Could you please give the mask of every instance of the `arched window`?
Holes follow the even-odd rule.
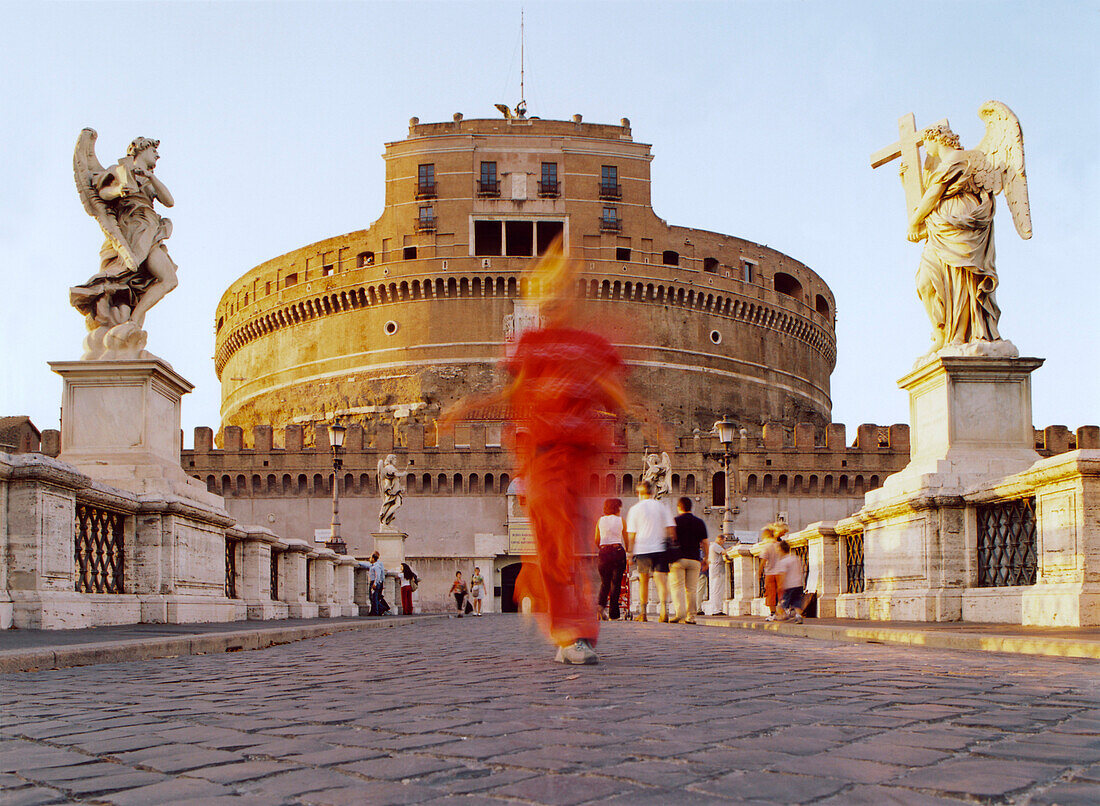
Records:
[[[307,486],[308,482],[306,474],[298,474],[296,494],[300,495],[305,495],[307,491]]]
[[[348,493],[352,492],[354,488],[355,478],[353,474],[347,473],[344,477],[342,482],[343,486],[343,492]]]
[[[288,474],[283,474],[281,482],[282,492],[285,495],[289,495],[293,493],[293,478]]]
[[[622,478],[622,495],[629,496],[634,494],[634,483],[632,474],[624,474]]]
[[[679,266],[679,253],[673,250],[665,250],[662,254],[662,261],[664,265]]]
[[[758,486],[758,479],[756,474],[749,474],[746,481],[746,493],[753,493],[757,492]]]
[[[712,506],[718,507],[725,506],[725,483],[726,477],[724,471],[718,471],[713,475],[711,480],[712,490]]]
[[[425,493],[432,492],[432,477],[430,473],[423,473],[421,480],[421,485],[420,490]]]
[[[206,479],[206,483],[208,492],[215,493],[217,492],[217,478],[213,475],[208,475]]]
[[[460,495],[464,493],[463,476],[459,473],[455,473],[453,476],[452,492],[456,495]]]
[[[830,306],[827,299],[823,295],[819,294],[816,297],[816,309],[819,314],[826,318],[830,317]]]
[[[671,493],[674,495],[679,495],[681,487],[681,480],[679,474],[672,474],[670,479]]]
[[[368,474],[362,473],[359,477],[358,493],[365,495],[369,494],[370,486],[370,478]]]
[[[273,474],[268,474],[266,482],[266,489],[268,494],[274,494],[278,492],[278,478]]]
[[[770,474],[764,474],[763,480],[762,491],[767,494],[775,492],[773,476]]]
[[[483,491],[487,494],[492,494],[494,490],[495,481],[493,473],[486,473],[484,479]]]
[[[247,494],[248,488],[246,479],[243,474],[237,474],[235,482],[235,494],[239,496]]]
[[[696,480],[693,473],[688,473],[684,478],[684,495],[689,496],[696,494]]]
[[[251,489],[253,495],[258,495],[263,493],[263,481],[260,475],[254,473],[251,480]]]
[[[314,496],[322,495],[328,492],[325,478],[320,474],[314,474],[313,479],[313,487],[312,492]]]
[[[802,287],[800,282],[793,276],[783,272],[776,272],[773,279],[774,287],[777,292],[793,297],[801,298],[802,294]]]
[[[447,494],[449,491],[448,477],[442,473],[437,475],[437,482],[436,491],[441,494]]]
[[[468,478],[468,492],[472,494],[476,494],[480,492],[479,485],[480,481],[478,473],[471,473]]]
[[[600,482],[598,474],[591,474],[589,482],[589,494],[595,496],[599,495],[600,491]]]
[[[500,476],[498,490],[500,495],[506,494],[510,483],[510,479],[509,474],[503,472]]]
[[[612,496],[617,494],[616,483],[616,479],[615,475],[610,473],[606,475],[604,482],[604,494],[608,496]]]

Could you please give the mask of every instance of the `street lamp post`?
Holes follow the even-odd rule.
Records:
[[[347,554],[347,544],[341,539],[339,509],[339,491],[340,471],[343,465],[341,453],[343,447],[346,428],[339,420],[335,420],[329,427],[330,442],[333,453],[333,492],[331,534],[326,546],[338,554]]]
[[[722,534],[727,544],[731,544],[736,541],[733,528],[733,516],[736,510],[733,500],[733,487],[731,475],[731,467],[733,455],[731,449],[733,443],[736,424],[725,415],[722,420],[715,422],[714,429],[723,448],[720,458],[724,470],[725,490],[722,525]]]

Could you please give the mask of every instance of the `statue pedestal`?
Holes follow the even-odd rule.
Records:
[[[1019,472],[1040,459],[1034,448],[1030,376],[1044,361],[1038,358],[998,358],[974,356],[934,357],[899,380],[899,386],[910,393],[911,461],[902,471],[887,478],[883,487],[868,494],[867,503],[873,505],[906,493],[955,494],[974,484]]]
[[[50,368],[64,378],[60,459],[100,482],[137,493],[168,493],[191,499],[221,510],[224,506],[221,498],[208,492],[204,484],[186,474],[180,466],[180,403],[182,396],[193,389],[193,385],[177,373],[162,359],[153,357],[145,359],[50,362]]]
[[[404,543],[408,535],[401,532],[376,532],[372,534],[374,546],[373,550],[378,552],[385,568],[396,571],[405,560],[405,554]]]
[[[969,525],[964,492],[1028,469],[1041,457],[1035,452],[1029,375],[1043,363],[1043,359],[970,356],[938,356],[920,365],[898,382],[910,395],[912,455],[908,465],[866,496],[864,506],[852,517],[863,525],[866,592],[848,602],[837,602],[838,617],[928,621],[949,621],[962,619],[963,594],[972,584],[973,527]]]

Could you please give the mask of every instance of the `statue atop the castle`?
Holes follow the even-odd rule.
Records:
[[[402,471],[397,468],[397,457],[391,453],[385,459],[378,462],[378,482],[382,500],[379,516],[380,527],[384,530],[390,530],[398,510],[402,505],[405,493],[405,489],[401,480],[408,468]]]
[[[653,486],[655,499],[660,500],[671,494],[671,462],[667,452],[662,452],[659,456],[654,452],[645,456],[641,482],[650,482]]]
[[[1024,240],[1032,236],[1021,127],[1014,113],[1002,103],[990,100],[978,110],[987,127],[983,138],[975,150],[964,150],[945,120],[917,132],[911,113],[899,120],[900,140],[872,155],[872,168],[901,156],[900,172],[906,195],[908,218],[908,241],[925,241],[916,277],[918,294],[933,325],[931,353],[1014,357],[1018,354],[1011,342],[1002,340],[998,328],[1000,311],[995,298],[997,282],[993,233],[995,195],[1003,191],[1018,233]],[[917,148],[923,144],[926,155],[923,172]]]
[[[169,208],[174,204],[173,196],[154,173],[160,141],[139,137],[132,141],[125,156],[105,170],[95,155],[96,131],[86,127],[79,136],[73,158],[74,176],[79,194],[85,208],[103,229],[105,241],[101,249],[99,271],[84,284],[70,289],[70,303],[85,316],[88,330],[82,358],[88,360],[144,357],[147,335],[143,329],[146,313],[177,285],[176,266],[167,253],[164,242],[171,234],[171,221],[160,216],[154,208],[155,201]]]

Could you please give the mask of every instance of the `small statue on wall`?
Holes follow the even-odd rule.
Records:
[[[917,272],[917,292],[933,325],[931,353],[1016,357],[1016,347],[1001,338],[998,328],[1000,312],[994,294],[998,284],[993,235],[995,195],[1004,192],[1018,234],[1025,240],[1032,236],[1021,127],[1014,113],[1005,104],[991,100],[980,107],[979,115],[986,125],[985,135],[975,150],[963,150],[959,139],[945,120],[916,132],[912,114],[899,120],[900,141],[872,155],[872,168],[901,156],[900,174],[906,194],[909,241],[926,241]],[[923,145],[927,156],[922,170],[917,147]]]
[[[403,504],[404,495],[406,491],[401,481],[408,469],[408,464],[404,471],[397,469],[397,457],[391,453],[385,459],[378,462],[378,481],[382,502],[379,514],[380,527],[385,530],[390,530],[398,510]]]
[[[70,289],[70,303],[85,316],[88,330],[82,358],[88,360],[145,357],[146,334],[143,329],[146,313],[177,285],[176,265],[169,256],[164,243],[172,231],[171,221],[160,216],[154,208],[154,201],[171,208],[174,198],[154,172],[157,161],[159,141],[141,137],[132,140],[125,156],[105,170],[95,155],[96,132],[88,127],[81,132],[74,152],[73,165],[77,189],[86,210],[99,224],[105,235],[105,241],[100,253],[100,271],[84,284]]]
[[[654,499],[661,500],[671,494],[671,462],[667,452],[662,452],[659,457],[654,451],[645,456],[641,481],[652,483],[654,490]]]

